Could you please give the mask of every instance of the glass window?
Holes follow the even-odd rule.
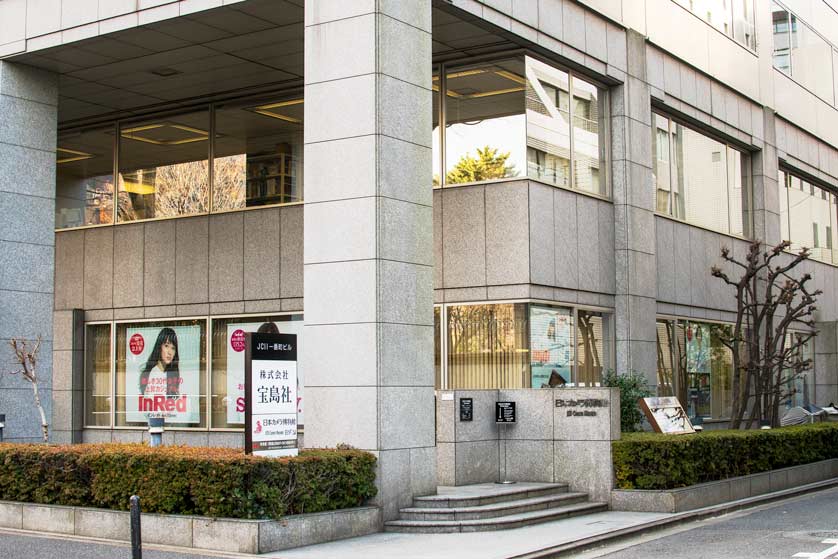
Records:
[[[729,417],[732,403],[731,394],[733,364],[731,351],[721,343],[720,334],[724,333],[728,326],[694,322],[686,322],[685,327],[686,371],[687,411],[690,417],[721,419]]]
[[[118,221],[130,221],[154,218],[173,217],[207,212],[209,191],[209,110],[195,112],[120,125]]]
[[[244,366],[244,332],[258,332],[297,334],[298,350],[302,352],[304,323],[302,315],[283,315],[285,316],[224,318],[212,320],[212,385],[211,399],[212,419],[211,428],[241,428],[244,424]],[[298,364],[298,386],[297,391],[298,425],[304,425],[302,404],[304,380],[302,368]]]
[[[831,45],[808,25],[778,3],[772,3],[773,38],[774,42],[773,61],[774,67],[793,78],[812,92],[830,103],[834,101],[833,52]]]
[[[837,263],[835,249],[838,244],[836,236],[836,196],[830,192],[784,171],[780,171],[779,192],[780,204],[781,230],[784,240],[790,241],[792,250],[797,251],[805,247],[810,249],[812,258],[820,261]]]
[[[654,154],[654,181],[656,185],[656,210],[719,232],[745,236],[751,236],[751,217],[749,163],[747,155],[723,143],[704,135],[662,115],[655,114],[652,138]]]
[[[525,167],[525,147],[526,128],[524,112],[525,100],[524,58],[517,58],[447,70],[446,76],[445,184],[458,184],[520,176]]]
[[[447,307],[447,345],[448,389],[524,388],[530,386],[527,330],[528,316],[527,303],[513,304],[488,304],[453,306]]]
[[[56,154],[56,208],[55,227],[59,229],[92,225],[109,224],[113,222],[113,157],[115,137],[113,126],[103,129],[65,132],[59,133]]]
[[[574,310],[566,307],[528,303],[510,304],[458,305],[435,308],[435,355],[436,385],[437,389],[538,388],[585,386],[599,386],[603,372],[614,367],[613,317],[612,313],[578,310],[574,319]],[[445,331],[440,328],[441,323],[448,324]]]
[[[611,315],[598,312],[579,310],[577,314],[576,348],[577,362],[577,377],[573,380],[576,386],[583,387],[600,386],[603,372],[613,367],[611,324]]]
[[[164,417],[167,425],[173,427],[206,427],[206,320],[180,320],[161,322],[126,323],[116,324],[116,404],[115,417],[117,426],[145,426],[149,417]]]
[[[557,69],[531,58],[526,58],[527,84],[526,94],[527,140],[527,173],[529,177],[564,187],[570,187],[604,196],[608,195],[606,175],[607,161],[605,116],[607,108],[605,91],[575,75]]]
[[[576,375],[576,367],[572,309],[541,305],[530,305],[530,348],[531,388],[547,388],[573,386]]]
[[[111,324],[86,325],[85,352],[85,394],[84,399],[85,419],[83,423],[87,426],[106,427],[111,425],[112,380],[111,361]]]
[[[215,135],[213,169],[212,211],[224,211],[269,204],[297,202],[302,201],[303,141],[303,100],[301,96],[278,100],[254,101],[215,107]]]
[[[800,332],[788,332],[784,341],[785,347],[792,348],[793,344],[797,345],[797,349],[793,349],[788,359],[799,359],[803,361],[809,360],[810,365],[808,369],[796,374],[791,370],[784,370],[784,374],[787,381],[787,391],[785,404],[787,409],[793,407],[800,406],[805,407],[811,405],[814,392],[814,381],[811,366],[814,363],[811,338],[807,339],[808,334]]]
[[[791,58],[790,27],[789,12],[784,8],[776,3],[772,3],[772,17],[774,46],[773,57],[773,63],[774,67],[790,76],[791,74]]]
[[[674,0],[679,4],[705,21],[711,26],[750,49],[755,51],[755,24],[753,0]]]
[[[570,94],[570,77],[568,73],[532,59],[527,59],[526,119],[527,123],[527,173],[529,177],[567,188],[572,187],[571,170]]]

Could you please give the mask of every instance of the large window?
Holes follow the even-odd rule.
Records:
[[[434,79],[435,99],[434,132],[434,186],[442,186],[523,177],[527,177],[562,187],[578,189],[602,196],[608,196],[607,165],[607,91],[573,73],[558,69],[532,58],[524,56],[470,66],[444,67]],[[445,101],[440,105],[438,98],[444,92]],[[445,123],[440,134],[439,120]]]
[[[437,368],[437,388],[450,389],[522,388],[536,388],[582,386],[598,386],[604,371],[613,368],[613,342],[611,314],[602,312],[531,303],[502,303],[498,304],[448,305],[436,308],[435,354],[439,356]]]
[[[806,370],[795,372],[791,370],[784,370],[786,381],[785,407],[789,408],[798,406],[807,407],[812,404],[815,388],[812,367],[814,357],[812,349],[812,341],[808,334],[800,332],[787,332],[784,342],[785,347],[791,350],[789,359],[798,360],[809,363],[810,367]]]
[[[116,323],[93,323],[86,325],[85,357],[84,422],[86,427],[125,427],[146,428],[148,417],[165,417],[167,428],[192,429],[242,429],[244,421],[244,333],[257,331],[296,334],[302,347],[303,325],[302,314],[290,315],[252,316]],[[302,369],[298,369],[298,424],[303,426],[302,401],[304,380]],[[206,337],[208,321],[211,325],[211,338]]]
[[[732,38],[744,46],[752,50],[756,50],[754,7],[753,0],[674,0],[719,31]]]
[[[687,127],[676,121],[661,114],[653,113],[652,142],[654,184],[656,189],[656,211],[720,232],[747,237],[751,236],[751,199],[749,161],[747,154]]]
[[[811,257],[821,261],[838,264],[838,232],[836,220],[838,213],[836,209],[838,198],[832,193],[785,171],[781,170],[779,174],[779,191],[781,231],[784,240],[791,242],[791,248],[796,251],[805,247],[810,249]]]
[[[56,228],[64,228],[108,224],[113,222],[114,197],[113,164],[115,130],[112,126],[101,129],[66,132],[59,134],[56,152]]]
[[[212,419],[211,424],[212,428],[242,428],[244,424],[244,333],[251,332],[294,334],[298,335],[298,354],[302,352],[303,324],[302,315],[284,315],[278,316],[244,318],[240,317],[216,319],[212,321],[211,413]],[[298,426],[305,425],[302,413],[303,382],[302,369],[298,363],[298,386],[297,390]]]
[[[299,95],[206,106],[189,112],[165,114],[137,121],[121,121],[103,129],[60,132],[56,158],[57,167],[56,224],[57,229],[220,212],[261,205],[294,203],[303,201],[302,165],[303,99]],[[117,195],[114,205],[114,167],[118,168]]]
[[[775,68],[792,77],[802,85],[831,104],[834,100],[833,65],[833,48],[825,39],[781,4],[773,1],[772,10],[773,38],[774,42],[773,61]]]
[[[731,387],[734,372],[733,367],[732,352],[721,342],[724,335],[729,334],[730,325],[681,320],[659,320],[657,324],[658,396],[677,396],[691,419],[725,419],[730,416],[732,401]]]

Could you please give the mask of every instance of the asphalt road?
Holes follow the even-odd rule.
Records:
[[[572,556],[576,559],[648,559],[652,558],[675,559],[785,559],[793,558],[838,559],[838,487],[755,508],[710,519],[694,522]],[[76,558],[81,559],[131,559],[129,546],[70,538],[37,536],[19,532],[0,530],[0,559]],[[160,549],[144,549],[143,559],[209,559],[221,557],[247,557],[235,554],[192,554]],[[822,543],[834,539],[834,543]]]
[[[670,559],[784,559],[808,557],[815,559],[838,558],[838,487],[715,518],[692,523],[576,556],[580,559],[636,559],[663,558]],[[822,543],[831,538],[835,543]]]

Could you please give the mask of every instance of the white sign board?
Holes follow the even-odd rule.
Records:
[[[293,334],[276,334],[246,333],[245,382],[246,453],[265,456],[294,456],[298,454],[297,439],[297,336]]]

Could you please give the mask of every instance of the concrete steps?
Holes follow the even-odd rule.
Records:
[[[441,487],[437,495],[414,498],[413,506],[401,510],[400,519],[385,523],[385,532],[442,533],[488,531],[508,529],[607,510],[607,504],[589,502],[587,493],[568,492],[567,484],[519,483],[511,485],[482,484],[452,488]]]

